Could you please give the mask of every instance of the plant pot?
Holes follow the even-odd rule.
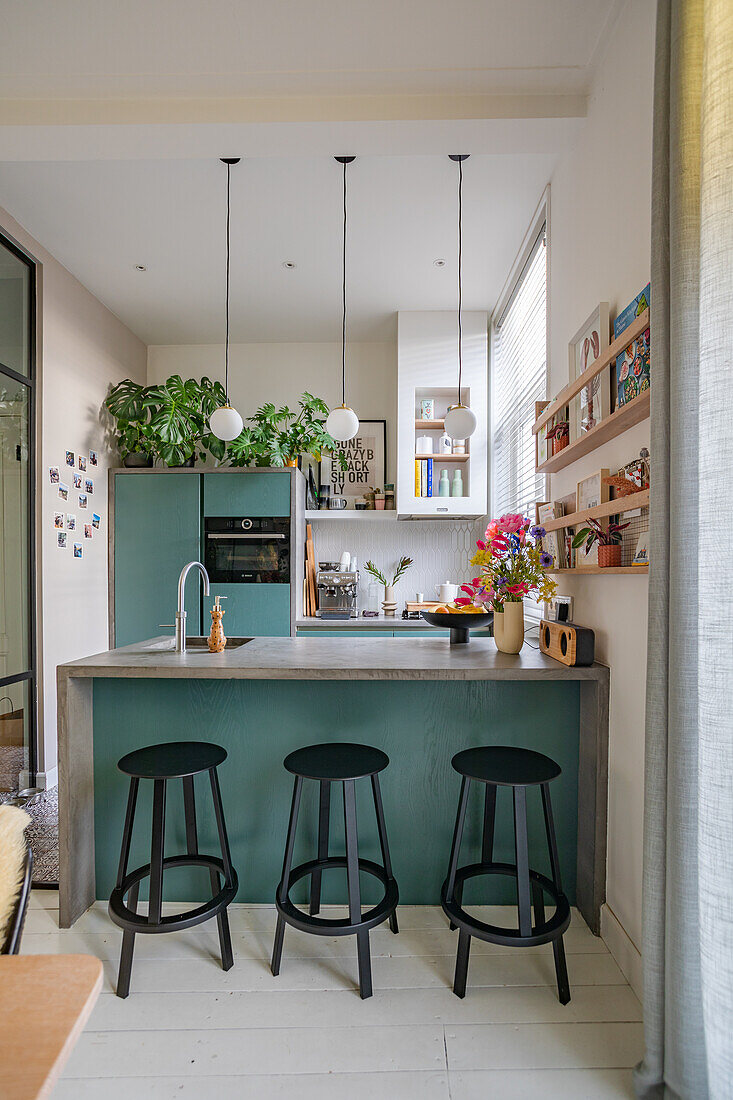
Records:
[[[154,463],[153,456],[145,452],[131,452],[124,457],[122,465],[126,468],[147,468],[152,467]]]
[[[614,544],[612,545],[598,545],[598,563],[599,567],[608,568],[621,566],[621,544]]]
[[[284,466],[289,468],[298,467],[298,461],[297,456],[296,458],[292,458],[285,461]]]
[[[375,510],[385,510],[385,499],[384,495],[375,494],[374,500]]]
[[[503,611],[494,613],[494,638],[497,649],[501,652],[511,654],[519,654],[524,642],[524,611],[523,602],[506,602],[503,606]]]
[[[552,441],[552,454],[555,455],[568,446],[570,436],[566,435],[561,437],[554,437]]]
[[[384,592],[385,598],[382,605],[383,610],[386,617],[394,617],[395,615],[397,605],[395,595],[395,586],[385,586]]]
[[[180,468],[193,468],[195,465],[195,454],[188,459],[182,463],[174,464],[170,464],[169,467],[173,469]]]

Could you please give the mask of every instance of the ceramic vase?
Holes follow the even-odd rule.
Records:
[[[524,642],[524,611],[523,602],[505,602],[502,611],[494,613],[494,637],[497,648],[500,652],[512,654],[519,654]]]
[[[395,595],[395,586],[385,586],[384,592],[385,598],[382,605],[383,610],[386,617],[394,617],[395,615],[397,605]]]

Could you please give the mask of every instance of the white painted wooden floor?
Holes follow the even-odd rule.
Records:
[[[642,1055],[641,1007],[601,940],[592,936],[577,912],[565,938],[572,998],[565,1008],[557,1002],[551,947],[512,951],[473,940],[467,997],[461,1002],[451,991],[456,941],[438,907],[399,907],[400,933],[395,938],[385,926],[371,933],[374,997],[362,1003],[356,991],[357,973],[353,938],[310,937],[287,928],[281,975],[275,980],[268,969],[275,918],[272,908],[229,907],[235,965],[226,975],[220,969],[215,921],[190,932],[137,937],[131,996],[124,1002],[113,995],[122,934],[110,923],[103,903],[90,910],[71,931],[58,930],[57,892],[34,890],[22,943],[23,953],[92,953],[105,961],[105,989],[54,1093],[55,1100],[337,1100],[522,1100],[533,1095],[546,1100],[607,1100],[633,1097],[630,1069]],[[486,908],[483,915],[506,922],[506,911]]]

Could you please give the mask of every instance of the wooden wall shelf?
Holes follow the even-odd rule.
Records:
[[[601,574],[624,575],[630,575],[635,574],[642,575],[648,573],[648,565],[629,566],[617,567],[603,567],[597,566],[581,566],[573,568],[566,568],[551,570],[547,570],[548,574],[579,575],[596,575]]]
[[[650,413],[650,390],[647,389],[631,401],[617,409],[595,427],[537,467],[536,472],[543,474],[549,474],[557,472],[609,441],[636,424],[648,418]]]
[[[580,524],[590,519],[601,519],[613,515],[620,514],[649,506],[649,490],[647,489],[596,506],[566,515],[558,519],[549,520],[542,524],[547,532],[563,529]]]
[[[416,419],[415,422],[415,430],[444,430],[445,425],[443,419],[426,420]]]
[[[618,355],[622,353],[631,342],[649,327],[649,309],[646,309],[603,352],[585,371],[561,390],[557,397],[546,406],[535,422],[532,429],[535,434],[568,404],[570,400],[586,387],[593,378],[615,360]],[[609,418],[601,423],[606,424]]]
[[[432,460],[436,462],[467,462],[470,456],[467,454],[449,454],[445,455],[441,454],[419,454],[415,453],[415,460]]]

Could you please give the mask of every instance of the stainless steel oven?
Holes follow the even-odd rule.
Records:
[[[290,519],[285,517],[205,517],[204,522],[204,560],[211,582],[221,584],[290,583]]]

